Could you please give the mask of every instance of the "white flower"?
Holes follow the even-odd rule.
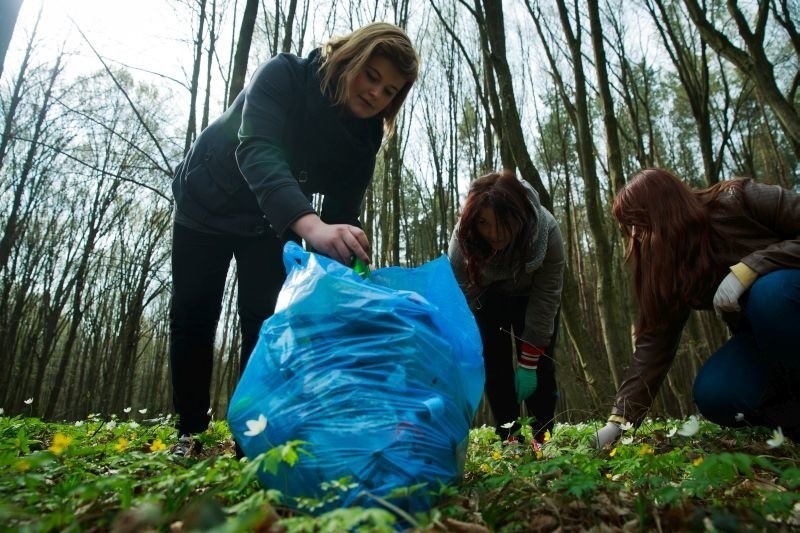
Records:
[[[502,427],[500,428],[509,429],[515,424],[513,422],[509,422],[500,426]]]
[[[625,431],[630,430],[633,426],[631,422],[626,421],[626,422],[619,426],[622,431]]]
[[[74,427],[81,427],[84,423],[84,421],[80,420],[78,421],[76,421],[74,425],[76,426]]]
[[[631,435],[630,437],[626,437],[622,438],[620,442],[624,445],[629,445],[633,442],[633,438]]]
[[[736,422],[740,422],[744,421],[745,417],[743,413],[737,413],[735,416],[735,420]]]
[[[207,412],[207,416],[208,415],[210,416],[212,413],[212,408],[209,408]]]
[[[4,409],[2,408],[0,408],[0,416],[3,416],[4,414]]]
[[[135,428],[139,427],[139,425],[136,421],[132,421],[128,423],[129,428]]]
[[[777,448],[781,446],[784,442],[784,437],[781,426],[777,428],[777,429],[773,431],[773,438],[767,440],[767,444],[772,448]]]
[[[130,408],[132,407],[127,407],[123,409],[123,412],[127,414],[128,413],[130,413],[132,409]]]
[[[141,414],[145,414],[147,412],[147,408],[142,408],[144,409],[140,409],[137,411]]]
[[[24,401],[24,404],[29,405],[31,405],[33,403],[33,399],[32,397]]]
[[[264,414],[259,414],[258,420],[249,420],[245,422],[249,430],[244,432],[244,435],[250,437],[257,436],[265,430],[267,426],[267,419]]]
[[[107,429],[109,430],[113,430],[117,425],[117,424],[113,419],[106,424]]]
[[[695,415],[691,415],[688,421],[686,421],[678,432],[681,436],[690,437],[697,433],[699,429],[699,421]]]
[[[670,438],[674,436],[677,432],[677,427],[672,427],[667,434],[667,437]]]

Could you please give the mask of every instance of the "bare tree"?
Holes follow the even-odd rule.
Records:
[[[526,5],[545,48],[552,72],[565,106],[574,125],[582,182],[584,206],[596,253],[597,285],[605,353],[614,384],[618,386],[617,359],[626,360],[631,353],[631,341],[628,333],[630,321],[623,311],[625,299],[616,282],[616,271],[614,257],[614,246],[604,213],[602,194],[594,155],[595,151],[590,118],[589,97],[581,47],[583,30],[577,5],[571,13],[563,0],[557,0],[558,13],[570,60],[574,94],[569,94],[561,76],[544,27],[541,10],[526,0]],[[574,30],[571,22],[574,18]]]
[[[188,152],[197,135],[197,129],[196,106],[199,90],[199,79],[202,60],[206,18],[206,0],[197,0],[199,11],[197,19],[198,25],[194,40],[194,54],[191,77],[189,86],[190,96],[189,116],[185,136],[184,149],[184,153]]]
[[[500,109],[495,112],[501,116],[503,139],[507,143],[521,176],[533,186],[539,194],[543,206],[552,212],[553,206],[549,191],[545,188],[538,171],[531,159],[526,146],[513,85],[513,77],[507,60],[505,40],[505,27],[502,2],[475,0],[474,12],[481,31],[485,33],[489,47],[488,54],[491,67],[497,77],[500,100]]]
[[[690,16],[706,42],[722,56],[735,65],[745,77],[752,80],[759,95],[775,114],[787,137],[791,142],[796,156],[800,157],[800,113],[795,102],[782,92],[775,77],[775,66],[768,56],[765,40],[770,10],[770,0],[759,0],[753,28],[751,28],[746,16],[735,0],[727,0],[728,11],[735,24],[745,49],[738,47],[721,31],[716,28],[708,18],[707,8],[699,4],[697,0],[684,0]],[[787,8],[782,14],[786,29],[791,42],[793,25],[791,15]],[[789,95],[793,95],[796,89],[790,89]]]
[[[233,73],[227,99],[228,106],[230,106],[243,88],[247,69],[250,48],[252,43],[253,34],[257,17],[258,11],[259,0],[246,0],[245,8],[242,17],[242,21],[240,25],[239,36],[236,43],[236,51],[233,63]]]

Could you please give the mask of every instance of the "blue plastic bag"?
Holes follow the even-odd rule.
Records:
[[[263,323],[256,346],[232,398],[227,418],[233,434],[249,459],[289,441],[305,441],[297,463],[280,462],[275,472],[263,470],[258,475],[263,486],[280,490],[294,507],[301,497],[321,501],[316,510],[352,505],[375,506],[379,497],[412,512],[428,509],[433,503],[431,492],[462,477],[469,429],[483,392],[484,372],[479,331],[445,256],[413,269],[394,267],[375,270],[365,281],[347,267],[288,242],[283,250],[288,275],[279,296],[275,314]],[[348,478],[348,490],[333,491],[323,483]],[[397,498],[392,492],[409,486],[417,489]]]

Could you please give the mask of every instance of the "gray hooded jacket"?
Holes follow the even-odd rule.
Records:
[[[537,215],[530,255],[525,260],[511,263],[487,262],[481,271],[481,286],[473,286],[468,279],[465,260],[457,240],[458,223],[453,231],[449,245],[448,255],[457,280],[472,310],[480,304],[481,296],[488,291],[496,291],[503,294],[528,296],[522,339],[532,345],[544,347],[548,345],[555,327],[555,316],[558,311],[563,283],[564,258],[563,241],[559,228],[552,214],[541,206],[538,194],[526,181],[520,180],[527,189],[529,199]]]

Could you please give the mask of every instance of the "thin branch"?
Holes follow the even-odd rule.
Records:
[[[159,190],[152,186],[124,176],[120,174],[115,173],[104,170],[85,161],[77,157],[62,149],[44,142],[18,136],[11,136],[13,139],[38,145],[46,148],[64,156],[73,161],[85,167],[100,173],[105,176],[109,176],[144,188],[154,193],[159,197],[172,204],[172,198]]]
[[[163,151],[159,142],[127,92],[113,73],[107,63],[94,47],[87,37],[75,21],[70,17],[72,23],[103,66],[105,70],[119,90],[120,90],[128,102],[132,110],[135,114],[153,142],[156,148],[160,154],[167,168],[172,168],[169,159]]]

